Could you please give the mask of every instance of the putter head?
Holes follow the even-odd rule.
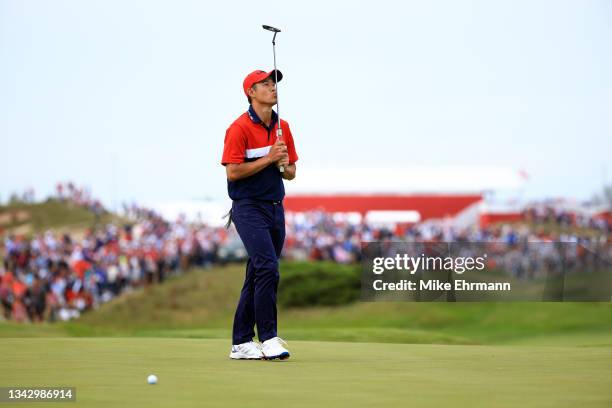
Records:
[[[281,30],[277,28],[270,26],[266,25],[262,25],[263,29],[277,33],[282,31]]]

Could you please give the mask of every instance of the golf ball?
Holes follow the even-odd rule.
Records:
[[[156,384],[157,382],[157,376],[152,374],[148,376],[147,380],[149,384]]]

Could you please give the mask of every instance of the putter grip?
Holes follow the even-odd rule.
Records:
[[[282,137],[282,130],[279,125],[276,132],[277,140],[277,141],[281,139]],[[278,168],[281,173],[284,173],[284,168],[281,164]]]

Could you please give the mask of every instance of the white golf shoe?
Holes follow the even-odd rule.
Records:
[[[252,341],[232,346],[231,352],[229,357],[232,359],[236,359],[259,360],[264,358],[261,348],[261,346],[253,341]]]
[[[267,360],[278,359],[284,360],[290,357],[289,351],[282,346],[287,346],[287,344],[284,340],[279,337],[274,337],[274,338],[264,341],[262,345],[263,358]]]

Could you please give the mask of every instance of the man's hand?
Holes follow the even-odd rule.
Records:
[[[284,163],[284,168],[285,172],[281,173],[283,179],[288,180],[292,180],[295,178],[296,172],[296,164],[288,164],[288,160]]]
[[[276,163],[280,165],[282,160],[286,160],[287,165],[288,163],[288,156],[287,147],[285,143],[281,140],[277,140],[277,141],[271,148],[268,154],[267,153],[267,158],[270,163]]]
[[[278,166],[288,167],[289,163],[289,161],[288,154],[283,157],[283,158],[278,161]]]

